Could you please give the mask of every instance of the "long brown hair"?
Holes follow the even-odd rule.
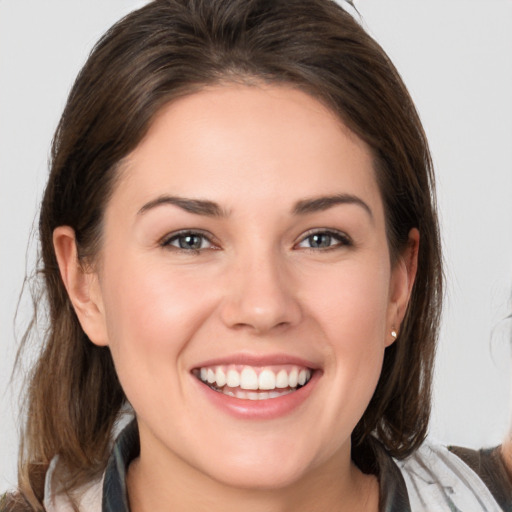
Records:
[[[299,88],[324,103],[373,150],[376,173],[385,208],[388,240],[392,258],[396,258],[407,242],[410,229],[416,227],[421,232],[418,272],[407,312],[397,341],[386,350],[382,374],[373,397],[352,435],[353,457],[363,468],[366,452],[376,437],[394,457],[405,457],[423,441],[428,424],[433,363],[441,303],[442,273],[431,158],[420,120],[401,78],[383,50],[348,13],[331,0],[156,0],[118,22],[99,40],[73,86],[53,141],[50,175],[41,208],[40,223],[41,272],[48,306],[49,325],[39,357],[29,379],[27,415],[20,455],[19,488],[26,500],[36,509],[42,509],[44,472],[52,458],[58,455],[62,490],[70,492],[101,474],[107,462],[113,426],[126,399],[117,378],[109,349],[92,345],[81,328],[60,277],[51,237],[56,226],[67,225],[74,229],[80,259],[91,262],[101,245],[103,213],[116,182],[119,163],[141,142],[157,112],[169,102],[216,82],[283,83]]]

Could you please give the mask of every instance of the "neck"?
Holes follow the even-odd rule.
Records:
[[[217,481],[182,462],[182,468],[178,467],[173,463],[172,471],[165,471],[151,459],[146,460],[142,451],[141,456],[130,465],[127,477],[127,483],[131,512],[161,511],[186,512],[192,510],[214,512],[262,512],[312,512],[346,512],[354,510],[372,512],[378,512],[378,483],[376,477],[364,474],[352,463],[336,456],[285,487],[267,489],[239,488]]]

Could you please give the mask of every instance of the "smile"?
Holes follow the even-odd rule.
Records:
[[[266,400],[280,397],[294,392],[304,386],[310,381],[313,371],[309,368],[292,365],[287,365],[275,367],[257,367],[245,365],[216,365],[214,366],[202,367],[194,370],[193,374],[202,382],[217,392],[239,399],[254,400]]]

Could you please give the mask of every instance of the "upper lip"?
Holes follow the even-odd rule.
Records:
[[[262,355],[242,353],[237,353],[206,360],[194,365],[191,370],[207,367],[221,365],[240,365],[256,367],[263,367],[285,365],[293,365],[308,368],[312,370],[316,370],[320,368],[319,364],[307,359],[287,354],[277,353],[279,354],[270,354]]]

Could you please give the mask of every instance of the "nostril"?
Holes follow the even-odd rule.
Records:
[[[222,318],[225,324],[232,329],[241,330],[248,330],[258,334],[263,334],[277,329],[281,331],[297,324],[301,317],[298,306],[294,312],[291,308],[279,308],[270,306],[267,308],[250,308],[246,303],[234,308],[225,308],[222,313]]]
[[[259,334],[264,333],[277,328],[281,330],[298,323],[302,317],[300,304],[292,290],[273,272],[259,269],[248,274],[236,274],[231,282],[231,287],[227,290],[219,309],[222,320],[228,327],[238,329],[250,329]]]

